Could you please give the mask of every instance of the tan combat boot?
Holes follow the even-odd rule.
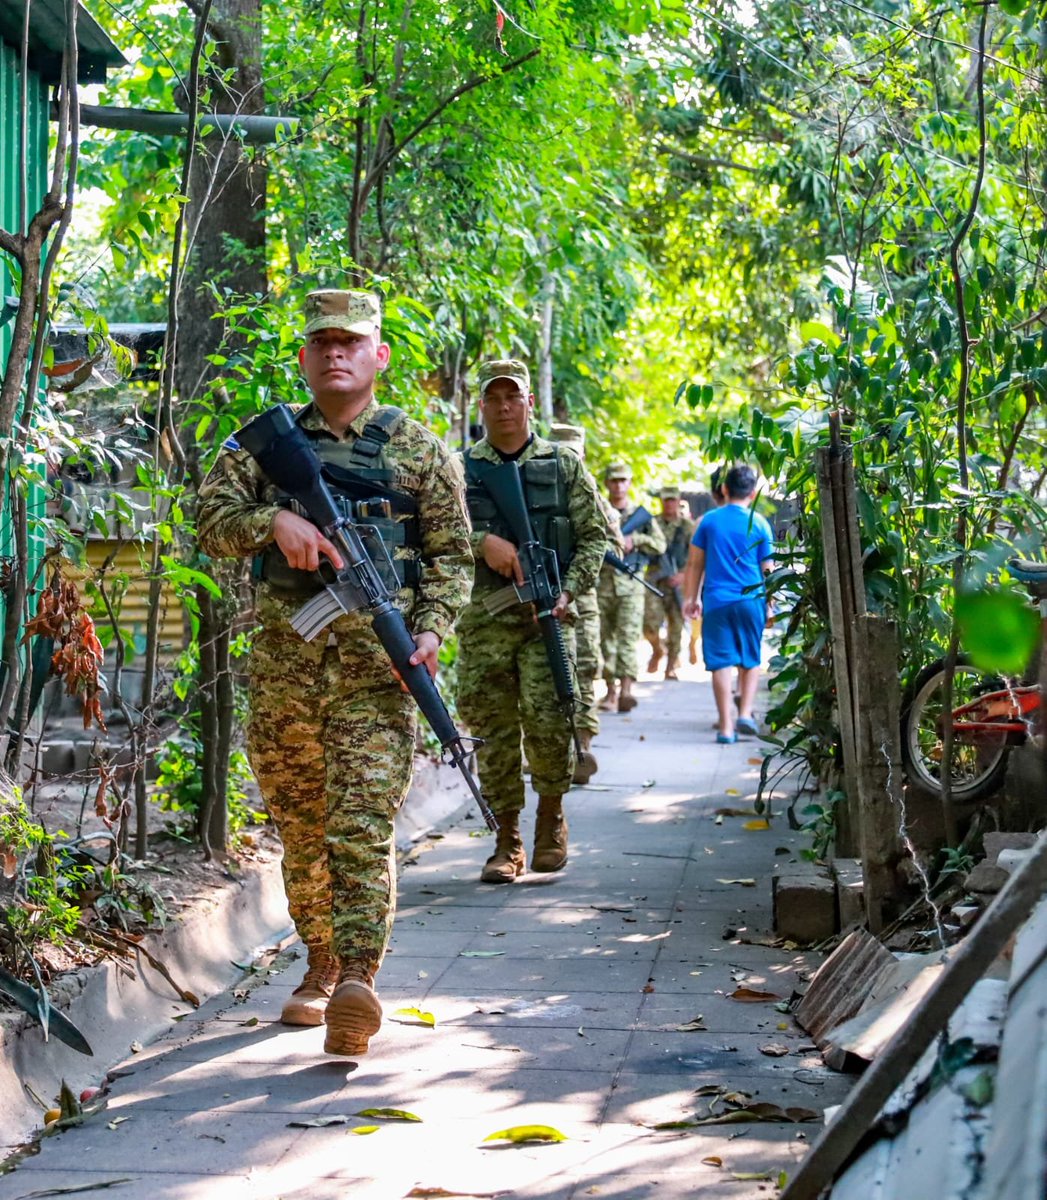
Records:
[[[526,865],[524,850],[519,828],[519,814],[515,812],[497,814],[498,826],[495,853],[489,857],[484,866],[480,877],[482,882],[494,884],[511,883],[524,872]]]
[[[578,755],[572,779],[574,784],[587,784],[598,769],[598,763],[596,757],[591,751],[591,745],[593,734],[589,731],[580,731],[579,738],[581,749]]]
[[[679,664],[678,659],[674,656],[670,656],[667,661],[664,678],[667,680],[678,680],[678,670]]]
[[[618,689],[616,685],[613,681],[608,681],[606,695],[601,701],[599,706],[602,711],[612,712],[616,710],[618,706]]]
[[[568,827],[562,811],[562,796],[540,796],[536,819],[534,851],[532,856],[531,867],[533,871],[548,873],[561,870],[567,863]]]
[[[308,965],[304,979],[283,1007],[280,1019],[282,1023],[295,1026],[318,1026],[324,1024],[324,1014],[338,979],[339,967],[337,960],[326,948],[310,947],[308,951]]]
[[[663,649],[660,641],[653,639],[648,639],[652,648],[652,652],[646,668],[648,673],[653,673],[657,671],[663,656]]]
[[[618,700],[618,713],[626,713],[631,711],[638,705],[638,700],[632,693],[632,686],[634,681],[629,677],[623,677],[621,684],[621,691]]]
[[[327,1054],[356,1056],[366,1053],[370,1039],[380,1028],[382,1021],[382,1008],[373,986],[375,968],[369,963],[357,960],[346,963],[342,968],[333,994],[328,1004],[324,1019],[327,1028],[324,1049]]]

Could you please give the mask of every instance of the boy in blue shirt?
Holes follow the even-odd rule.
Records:
[[[772,567],[773,535],[768,521],[751,509],[757,486],[757,474],[748,466],[735,466],[727,472],[724,482],[727,504],[704,515],[692,539],[683,584],[685,618],[702,617],[702,642],[705,667],[711,672],[719,722],[716,742],[723,744],[736,742],[738,733],[757,736],[758,730],[752,711],[759,680],[762,634],[768,619],[764,576]],[[739,715],[735,724],[731,698],[732,668],[739,668]]]

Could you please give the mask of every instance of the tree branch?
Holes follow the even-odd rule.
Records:
[[[490,81],[499,78],[537,56],[541,52],[539,47],[501,66],[498,75],[478,75],[471,78],[454,90],[442,101],[397,144],[393,145],[370,167],[362,185],[359,203],[363,205],[379,176],[403,151],[409,144],[437,120],[448,107],[460,97]]]
[[[659,140],[656,144],[657,148],[665,153],[677,157],[691,165],[709,169],[721,169],[741,171],[753,174],[761,174],[760,169],[733,161],[712,157],[696,155],[672,144]]]

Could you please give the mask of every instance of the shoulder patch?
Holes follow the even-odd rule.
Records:
[[[222,445],[225,450],[236,451],[241,448],[239,443],[234,436],[229,436]]]

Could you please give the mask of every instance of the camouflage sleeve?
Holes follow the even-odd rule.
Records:
[[[473,557],[470,547],[471,531],[464,500],[464,477],[461,464],[440,441],[433,439],[423,475],[418,499],[420,532],[422,541],[422,574],[411,622],[414,632],[430,631],[444,639],[470,597],[473,573]]]
[[[219,457],[200,488],[197,518],[198,540],[201,550],[213,557],[243,557],[254,553],[272,541],[272,524],[280,507],[260,501],[263,480],[260,470],[247,452],[239,449],[225,451]]]
[[[603,493],[598,490],[597,495],[599,504],[607,525],[608,540],[611,548],[620,558],[624,553],[624,542],[620,528],[620,516]]]
[[[633,546],[635,550],[652,557],[657,557],[666,551],[667,545],[665,534],[658,520],[652,520],[646,528],[633,534]]]
[[[595,585],[608,544],[608,524],[599,504],[599,495],[595,482],[580,460],[573,456],[563,455],[560,460],[564,464],[568,494],[568,510],[573,530],[575,545],[574,556],[563,580],[562,587],[576,597],[592,589]]]

